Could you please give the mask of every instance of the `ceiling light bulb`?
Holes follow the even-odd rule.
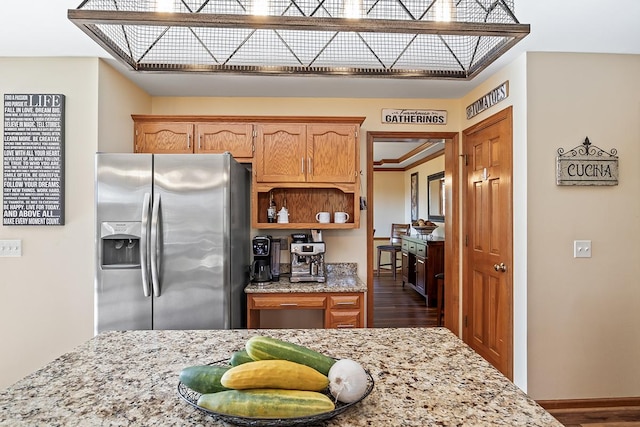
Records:
[[[344,5],[344,17],[350,19],[357,19],[361,18],[361,0],[345,0]]]
[[[174,6],[173,0],[156,0],[156,4],[155,8],[156,12],[166,12],[170,13],[175,11]]]
[[[255,15],[265,16],[269,14],[269,0],[255,0],[253,4],[253,7],[252,14]]]
[[[453,6],[450,0],[438,0],[434,6],[435,8],[434,13],[434,17],[436,21],[449,22],[452,20],[452,8]]]

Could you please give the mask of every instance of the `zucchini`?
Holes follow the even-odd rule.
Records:
[[[237,366],[248,362],[255,361],[248,354],[246,350],[240,350],[233,353],[228,363],[232,366]]]
[[[329,370],[336,360],[306,347],[269,337],[263,336],[254,336],[247,341],[245,345],[246,350],[250,357],[256,360],[265,360],[276,359],[286,360],[308,366],[315,369],[319,372],[326,376]]]
[[[197,366],[191,366],[183,369],[179,375],[179,381],[191,389],[199,393],[215,393],[229,389],[221,385],[221,379],[225,372],[232,368],[230,366],[201,365]]]
[[[232,368],[225,373],[221,379],[221,384],[225,387],[233,389],[286,389],[316,391],[320,391],[324,389],[329,385],[329,378],[316,370],[308,366],[285,360],[261,360],[259,361],[249,362]]]
[[[218,413],[234,416],[256,418],[289,418],[309,416],[331,411],[335,409],[335,405],[329,397],[321,393],[311,391],[264,389],[252,389],[250,390],[233,390],[201,395],[197,402],[199,406]]]

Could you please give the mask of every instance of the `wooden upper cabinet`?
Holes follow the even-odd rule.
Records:
[[[277,182],[356,183],[356,167],[358,163],[357,136],[358,125],[348,124],[328,124],[261,124],[257,126],[256,150],[255,161],[257,182]]]
[[[218,123],[196,124],[197,143],[195,145],[194,153],[223,153],[228,151],[236,160],[241,161],[246,160],[250,161],[253,156],[253,124],[249,123],[228,123],[222,122]]]
[[[191,123],[167,122],[146,122],[135,124],[135,144],[134,151],[137,153],[171,153],[176,154],[193,152],[193,133],[194,125]]]
[[[306,124],[258,124],[256,128],[256,149],[254,161],[254,165],[257,182],[277,182],[282,183],[305,182],[307,165],[306,152]]]
[[[356,167],[359,157],[356,149],[358,145],[356,141],[358,126],[349,124],[317,124],[307,126],[307,182],[329,182],[352,183],[356,182]]]

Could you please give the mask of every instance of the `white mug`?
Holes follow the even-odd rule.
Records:
[[[318,212],[316,215],[316,220],[321,223],[330,223],[330,213],[328,212]]]
[[[334,217],[334,222],[337,223],[347,223],[350,217],[348,213],[344,212],[335,212]]]

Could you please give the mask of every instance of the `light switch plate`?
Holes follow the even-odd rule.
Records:
[[[0,240],[0,257],[22,257],[22,251],[21,240]]]
[[[574,258],[591,258],[592,254],[591,247],[591,240],[574,240]]]

